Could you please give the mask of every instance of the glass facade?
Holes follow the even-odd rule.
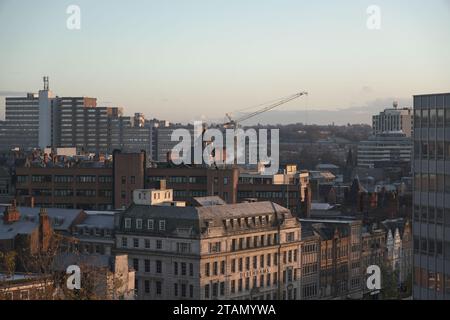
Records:
[[[425,95],[414,96],[414,159],[413,163],[414,181],[414,210],[413,214],[414,254],[414,289],[413,293],[414,299],[450,299],[450,164],[450,93],[445,94]]]

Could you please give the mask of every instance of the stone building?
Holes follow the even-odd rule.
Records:
[[[224,204],[220,201],[203,201],[199,200],[204,206],[188,207],[140,205],[134,204],[123,212],[117,214],[115,219],[117,252],[128,254],[130,264],[136,272],[136,288],[137,299],[193,299],[197,300],[222,299],[301,299],[301,228],[299,223],[289,210],[271,202],[263,202],[232,204]]]

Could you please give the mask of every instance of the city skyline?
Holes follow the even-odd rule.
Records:
[[[282,121],[315,123],[312,110],[334,110],[337,124],[348,122],[348,114],[341,110],[366,109],[368,115],[390,106],[394,99],[400,101],[399,106],[412,106],[412,95],[430,92],[445,92],[450,84],[449,63],[450,45],[442,40],[447,37],[450,24],[450,1],[435,1],[431,3],[399,1],[395,3],[380,0],[376,4],[381,10],[381,30],[367,29],[367,9],[372,3],[367,1],[342,4],[315,4],[292,1],[272,2],[227,2],[226,6],[218,2],[197,1],[188,4],[176,1],[170,3],[136,2],[131,6],[121,5],[117,2],[95,2],[77,1],[81,11],[81,30],[68,30],[66,8],[73,3],[45,1],[39,4],[27,3],[28,10],[23,10],[23,2],[0,1],[0,38],[10,47],[0,53],[0,96],[36,91],[42,88],[42,75],[50,75],[50,89],[60,96],[90,96],[99,98],[99,105],[124,107],[126,114],[142,112],[149,118],[167,119],[174,122],[190,122],[201,118],[220,121],[229,112],[256,105],[303,90],[311,92],[309,98],[282,107],[274,114]],[[361,116],[353,121],[370,123],[370,116]],[[1,96],[0,111],[3,117],[4,100]],[[310,120],[301,115],[310,110]],[[254,120],[265,122],[263,117]]]

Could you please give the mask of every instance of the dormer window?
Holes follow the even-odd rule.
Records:
[[[131,229],[131,218],[125,218],[124,223],[125,229]]]
[[[159,220],[159,230],[161,231],[165,231],[166,229],[166,221],[164,220]]]

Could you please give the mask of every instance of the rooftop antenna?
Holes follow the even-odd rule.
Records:
[[[49,90],[49,78],[48,76],[44,76],[43,78],[44,84],[44,90],[47,91]]]

